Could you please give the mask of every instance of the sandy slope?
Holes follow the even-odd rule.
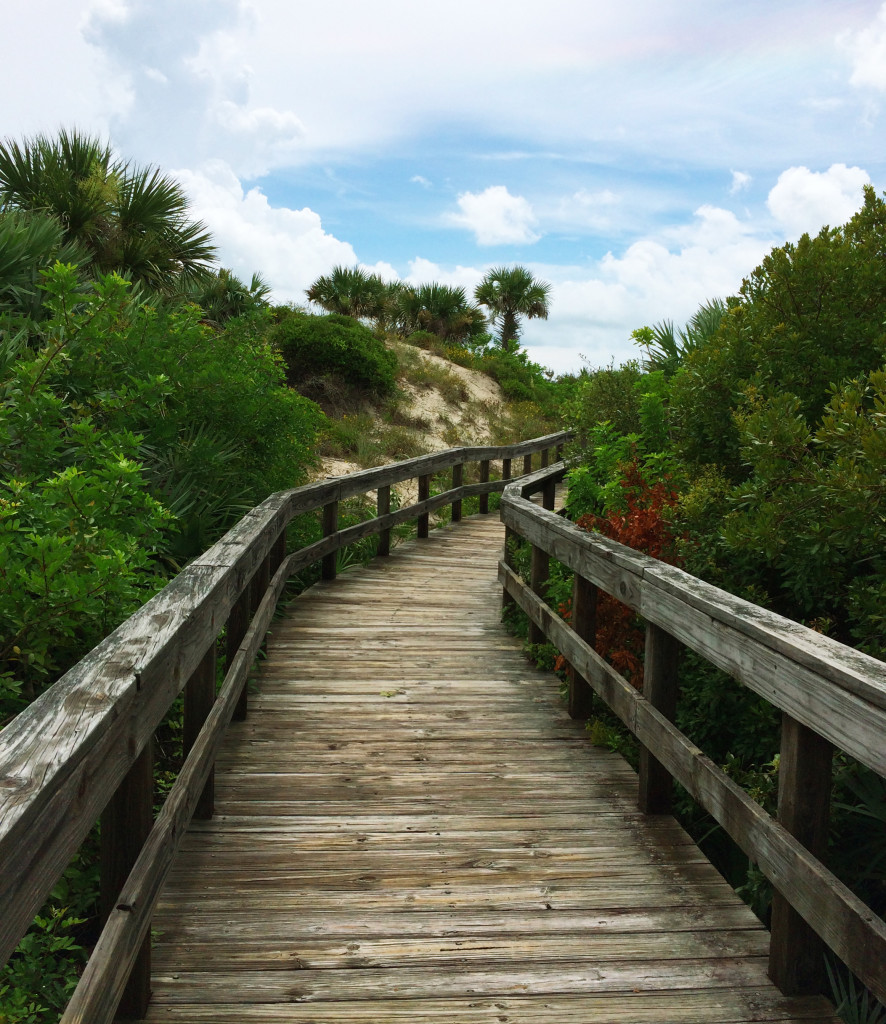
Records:
[[[500,414],[504,401],[499,385],[486,375],[460,366],[424,350],[411,346],[404,346],[415,357],[436,368],[447,372],[463,384],[468,398],[450,402],[438,388],[401,379],[399,383],[403,396],[399,407],[406,417],[417,422],[423,421],[428,425],[419,428],[429,452],[453,447],[456,443],[468,445],[486,443],[489,439],[490,423]],[[317,479],[346,474],[361,468],[358,464],[340,459],[324,458],[316,475]],[[418,499],[415,482],[401,490],[401,501],[408,503]]]

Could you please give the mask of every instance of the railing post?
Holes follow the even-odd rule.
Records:
[[[323,506],[323,536],[328,537],[338,531],[338,501],[334,500]],[[323,580],[335,580],[336,574],[337,550],[323,556],[321,568],[321,576]]]
[[[452,489],[463,487],[464,471],[464,463],[458,463],[452,467]],[[451,508],[452,510],[451,519],[453,523],[460,522],[462,518],[462,498],[453,500]]]
[[[418,503],[427,500],[430,496],[430,474],[425,474],[418,477]],[[420,540],[428,538],[429,532],[429,514],[426,512],[419,515],[417,519],[417,536]]]
[[[577,636],[594,648],[596,638],[597,586],[577,573],[573,580],[571,627]],[[592,709],[592,691],[590,685],[574,667],[570,665],[568,675],[568,713],[572,719],[585,719],[590,716]]]
[[[230,669],[237,652],[245,636],[249,626],[251,602],[251,584],[247,583],[244,589],[234,604],[228,618],[226,628],[226,671]],[[244,681],[232,718],[241,722],[247,718],[247,696],[248,682]]]
[[[679,642],[667,632],[650,622],[646,627],[643,696],[671,722],[675,718],[678,695],[678,674],[677,670],[680,647]],[[641,812],[649,814],[665,814],[670,812],[673,786],[672,778],[665,768],[646,748],[641,745],[639,767],[639,787],[638,806]]]
[[[510,458],[502,459],[502,480],[511,480],[511,471],[512,461]]]
[[[103,926],[117,905],[120,893],[153,825],[153,768],[152,743],[150,739],[135,761],[101,816],[100,862],[100,917]],[[145,1016],[150,998],[151,938],[148,932],[141,946],[119,1005],[118,1016],[128,1019],[140,1019]]]
[[[270,574],[272,578],[286,556],[286,529],[284,528],[280,533],[271,549],[270,566]]]
[[[381,517],[390,513],[390,499],[391,489],[390,485],[384,485],[378,488],[377,495],[377,516]],[[380,531],[378,536],[377,553],[380,556],[388,556],[390,552],[391,528]]]
[[[547,510],[554,511],[556,503],[556,482],[552,479],[545,483],[542,492],[542,501],[543,507]]]
[[[549,450],[550,449],[546,448],[541,451],[540,468],[547,468],[549,464]]]
[[[817,858],[823,861],[827,853],[833,750],[831,743],[783,712],[779,766],[778,821]],[[824,944],[814,931],[776,889],[772,905],[769,976],[785,995],[811,994],[825,990],[823,963]]]
[[[490,479],[490,460],[487,459],[480,462],[480,483],[488,483]],[[479,514],[488,514],[489,510],[489,494],[481,494],[479,497]]]
[[[523,461],[523,473],[528,474],[532,472],[532,452],[525,454]]]
[[[203,724],[211,711],[216,698],[216,643],[213,641],[188,681],[184,693],[183,724],[183,753],[186,758],[196,741]],[[202,820],[212,819],[214,810],[214,765],[210,770],[207,781],[195,807],[194,818]]]
[[[506,527],[505,534],[504,550],[502,560],[507,565],[513,569],[513,561],[510,550],[513,543],[519,539],[519,534],[510,527]],[[506,588],[503,588],[502,605],[502,612],[516,604],[515,598],[510,594]]]
[[[534,593],[544,600],[544,595],[549,575],[549,554],[539,547],[532,544],[531,557],[531,587]],[[546,638],[542,629],[530,620],[529,627],[529,644],[541,644],[545,642]]]

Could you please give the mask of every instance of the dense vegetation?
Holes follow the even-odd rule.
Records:
[[[886,658],[886,227],[886,204],[868,187],[861,210],[846,224],[774,249],[748,277],[735,297],[705,304],[682,331],[667,322],[633,332],[646,358],[593,371],[580,381],[566,415],[579,433],[577,467],[570,473],[569,512],[581,525],[684,567],[688,572],[874,655]],[[679,726],[757,799],[773,811],[777,792],[779,718],[766,702],[691,654],[682,661]],[[879,914],[886,912],[886,782],[841,754],[836,759],[830,863]],[[682,794],[681,815],[718,864],[765,920],[771,895],[767,883],[723,833]],[[598,649],[637,686],[642,686],[643,629],[634,614],[611,598],[600,614]],[[633,755],[633,742],[602,707],[591,727],[595,739]],[[570,593],[566,572],[556,570],[548,597],[568,616]]]

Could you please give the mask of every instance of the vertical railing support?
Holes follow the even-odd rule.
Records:
[[[490,479],[490,460],[487,459],[480,462],[480,483],[488,483]],[[488,514],[489,510],[489,494],[481,494],[479,497],[479,514]]]
[[[286,545],[287,541],[286,530],[285,527],[280,533],[271,549],[270,566],[270,574],[272,578],[286,556]]]
[[[547,468],[549,464],[549,450],[550,449],[546,448],[541,450],[540,464],[540,468]]]
[[[390,499],[391,489],[390,485],[384,485],[378,488],[377,495],[377,516],[381,517],[390,514]],[[391,528],[380,531],[378,536],[377,553],[380,556],[386,556],[390,555]]]
[[[418,502],[422,502],[426,500],[430,497],[430,474],[425,474],[418,477]],[[419,515],[417,519],[417,536],[420,540],[428,538],[429,532],[429,514],[426,512]]]
[[[549,574],[549,565],[550,559],[548,553],[536,545],[532,545],[531,556],[531,587],[534,593],[544,600]],[[545,642],[546,638],[542,629],[530,620],[528,640],[532,644],[541,644]]]
[[[251,602],[251,583],[247,583],[244,589],[234,604],[228,618],[226,628],[226,672],[230,669],[236,654],[245,636],[249,626]],[[246,719],[248,698],[247,693],[248,683],[244,681],[232,718],[240,722]]]
[[[783,712],[779,767],[778,821],[819,860],[825,860],[828,839],[833,749],[829,741]],[[810,994],[823,991],[825,984],[822,940],[776,889],[772,904],[769,976],[785,995]]]
[[[577,573],[573,580],[571,619],[571,629],[585,642],[594,648],[596,637],[597,586]],[[572,719],[587,719],[592,711],[592,691],[590,685],[574,667],[570,666],[568,674],[568,713]]]
[[[150,739],[139,755],[101,815],[100,865],[100,913],[102,926],[118,904],[120,893],[153,825],[153,768],[152,743]],[[125,1019],[140,1019],[145,1016],[150,998],[151,940],[149,932],[143,941],[127,983],[118,1010],[118,1016]]]
[[[556,502],[556,481],[552,479],[546,482],[542,491],[542,501],[543,507],[547,510],[554,511]]]
[[[502,459],[502,480],[510,480],[512,472],[512,461],[510,458]]]
[[[680,647],[679,642],[663,629],[650,623],[646,628],[643,696],[669,720],[673,721],[676,711],[678,695],[678,675],[677,670]],[[671,806],[673,783],[672,777],[664,767],[645,747],[640,746],[638,807],[645,814],[665,814],[670,812]]]
[[[187,756],[196,741],[203,724],[211,711],[216,698],[216,645],[213,641],[188,681],[184,693],[183,722],[183,756]],[[195,806],[194,817],[200,820],[208,820],[212,818],[214,809],[214,767],[212,767],[203,790]]]
[[[462,487],[464,478],[464,463],[458,463],[452,467],[452,487],[453,489]],[[462,498],[453,500],[451,508],[451,519],[453,523],[460,522],[462,518]]]
[[[528,474],[532,472],[532,453],[528,453],[524,456],[523,463],[523,473]]]
[[[324,538],[334,534],[338,531],[338,520],[339,504],[336,499],[323,506],[323,520],[322,527]],[[321,576],[323,580],[334,580],[336,576],[337,550],[322,557]]]
[[[505,564],[513,569],[513,558],[511,552],[511,548],[515,542],[519,541],[519,534],[510,527],[505,527],[505,535],[504,550],[502,559]],[[511,607],[516,605],[516,599],[503,587],[502,606],[502,612]]]

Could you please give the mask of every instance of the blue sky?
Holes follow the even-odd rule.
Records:
[[[652,0],[549,0],[541,5],[523,0],[385,0],[295,4],[272,0],[6,0],[2,43],[0,135],[14,138],[71,125],[108,137],[122,155],[178,175],[218,243],[220,261],[243,275],[262,271],[280,300],[302,302],[306,286],[334,265],[360,263],[391,278],[475,286],[489,267],[520,262],[553,285],[551,317],[528,323],[523,340],[533,358],[560,371],[632,358],[631,329],[667,318],[683,323],[704,300],[733,293],[770,247],[846,220],[860,204],[863,184],[886,189],[886,4],[879,0],[681,0],[666,5]]]

